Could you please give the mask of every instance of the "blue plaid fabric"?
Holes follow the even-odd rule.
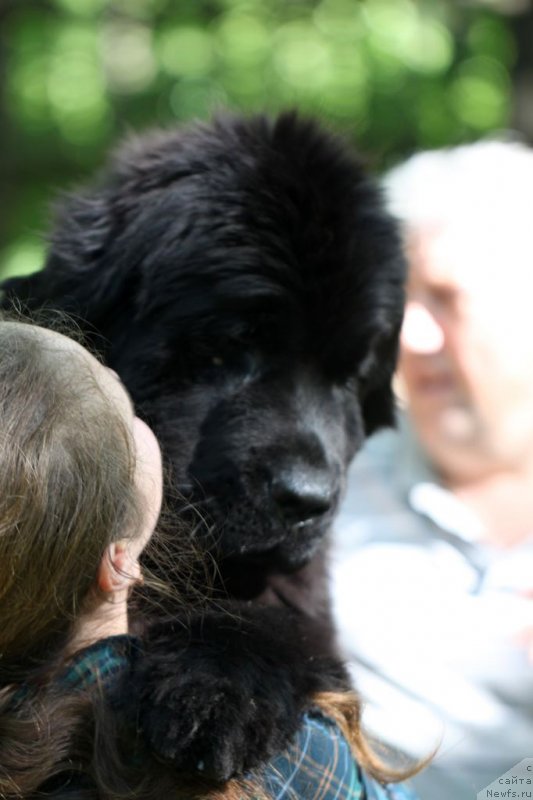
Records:
[[[416,795],[404,784],[389,785],[383,786],[365,774],[355,762],[348,743],[336,725],[318,712],[310,712],[303,716],[302,724],[295,739],[285,753],[273,759],[265,769],[262,776],[267,793],[275,800],[370,800],[416,800]]]
[[[348,743],[334,723],[319,712],[312,711],[304,715],[301,726],[295,739],[285,752],[271,760],[259,776],[266,792],[273,800],[416,800],[416,795],[404,784],[382,785],[363,773],[354,760]],[[117,636],[102,640],[78,654],[71,663],[61,682],[73,690],[85,688],[96,684],[107,686],[129,666],[131,655],[137,640],[131,636]]]
[[[138,645],[138,638],[128,635],[119,635],[100,640],[91,646],[79,652],[69,663],[68,668],[61,677],[61,684],[67,688],[74,690],[87,688],[98,684],[107,687],[113,683],[113,679],[119,676],[129,667],[132,651]]]

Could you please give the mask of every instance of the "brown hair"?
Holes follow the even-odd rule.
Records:
[[[134,535],[140,524],[140,511],[133,480],[134,456],[130,435],[122,418],[101,390],[83,353],[60,342],[58,337],[26,323],[0,320],[0,608],[9,612],[0,616],[0,676],[16,678],[20,667],[26,672],[30,664],[51,656],[65,644],[94,580],[107,545],[129,534]]]
[[[428,756],[416,762],[377,741],[371,742],[362,729],[361,719],[362,711],[361,700],[355,691],[346,691],[344,692],[322,692],[314,696],[313,704],[338,726],[349,744],[356,761],[366,772],[382,784],[398,782],[414,776],[427,766],[437,751],[436,747],[430,752]]]

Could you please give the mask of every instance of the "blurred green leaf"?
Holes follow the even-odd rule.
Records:
[[[37,271],[41,268],[44,258],[44,245],[33,239],[21,239],[14,242],[13,244],[0,254],[0,277],[2,280],[9,277],[30,274]]]
[[[467,39],[470,48],[477,54],[495,58],[504,65],[508,66],[512,65],[516,58],[516,46],[509,30],[503,20],[489,16],[484,16],[473,21],[469,29]]]
[[[159,61],[162,67],[168,74],[176,76],[200,76],[209,73],[214,63],[213,38],[210,32],[198,26],[183,25],[163,30],[160,35],[157,42],[157,53]]]
[[[225,62],[244,69],[252,68],[267,56],[272,46],[272,33],[261,19],[255,16],[240,14],[230,14],[223,17],[216,28],[216,45],[220,55]]]
[[[304,93],[309,93],[318,88],[323,88],[331,81],[332,59],[328,44],[318,30],[310,22],[293,22],[282,26],[275,35],[273,59],[275,67],[281,79],[287,82],[293,87]]]
[[[105,8],[107,4],[107,0],[53,0],[59,10],[77,16],[84,16],[89,17],[97,14]]]
[[[452,102],[457,116],[474,130],[482,131],[492,128],[504,127],[509,113],[509,80],[506,72],[496,60],[482,57],[476,57],[465,62],[460,68],[457,76],[451,87]]]
[[[157,76],[158,68],[154,52],[153,35],[149,26],[127,20],[112,22],[102,27],[100,38],[100,51],[102,64],[108,91],[130,94],[141,92],[149,89]]]

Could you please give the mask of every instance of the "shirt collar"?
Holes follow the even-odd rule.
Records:
[[[440,484],[434,471],[422,451],[406,414],[401,412],[398,419],[398,427],[401,435],[402,449],[399,455],[400,460],[398,474],[399,487],[409,506],[417,513],[427,517],[439,528],[458,537],[467,542],[473,543],[479,540],[484,532],[484,527],[478,516],[450,491]]]

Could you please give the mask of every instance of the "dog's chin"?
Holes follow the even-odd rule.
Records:
[[[266,545],[260,545],[253,543],[244,549],[241,547],[238,555],[235,560],[241,562],[244,568],[259,569],[268,573],[288,573],[296,571],[305,566],[315,555],[328,530],[329,525],[323,525],[313,520],[296,524],[284,532],[284,537],[274,544]]]
[[[201,507],[203,523],[197,529],[206,550],[212,553],[218,562],[233,565],[237,569],[248,570],[258,576],[281,572],[290,573],[302,568],[315,556],[331,525],[335,509],[322,516],[291,523],[284,519],[275,508],[260,508],[244,497],[240,503],[223,505],[217,497],[213,496],[206,502],[191,501],[191,508]]]
[[[321,525],[314,522],[303,522],[293,526],[288,538],[275,548],[274,557],[278,564],[280,572],[291,572],[302,568],[314,557],[325,537],[330,525]]]

